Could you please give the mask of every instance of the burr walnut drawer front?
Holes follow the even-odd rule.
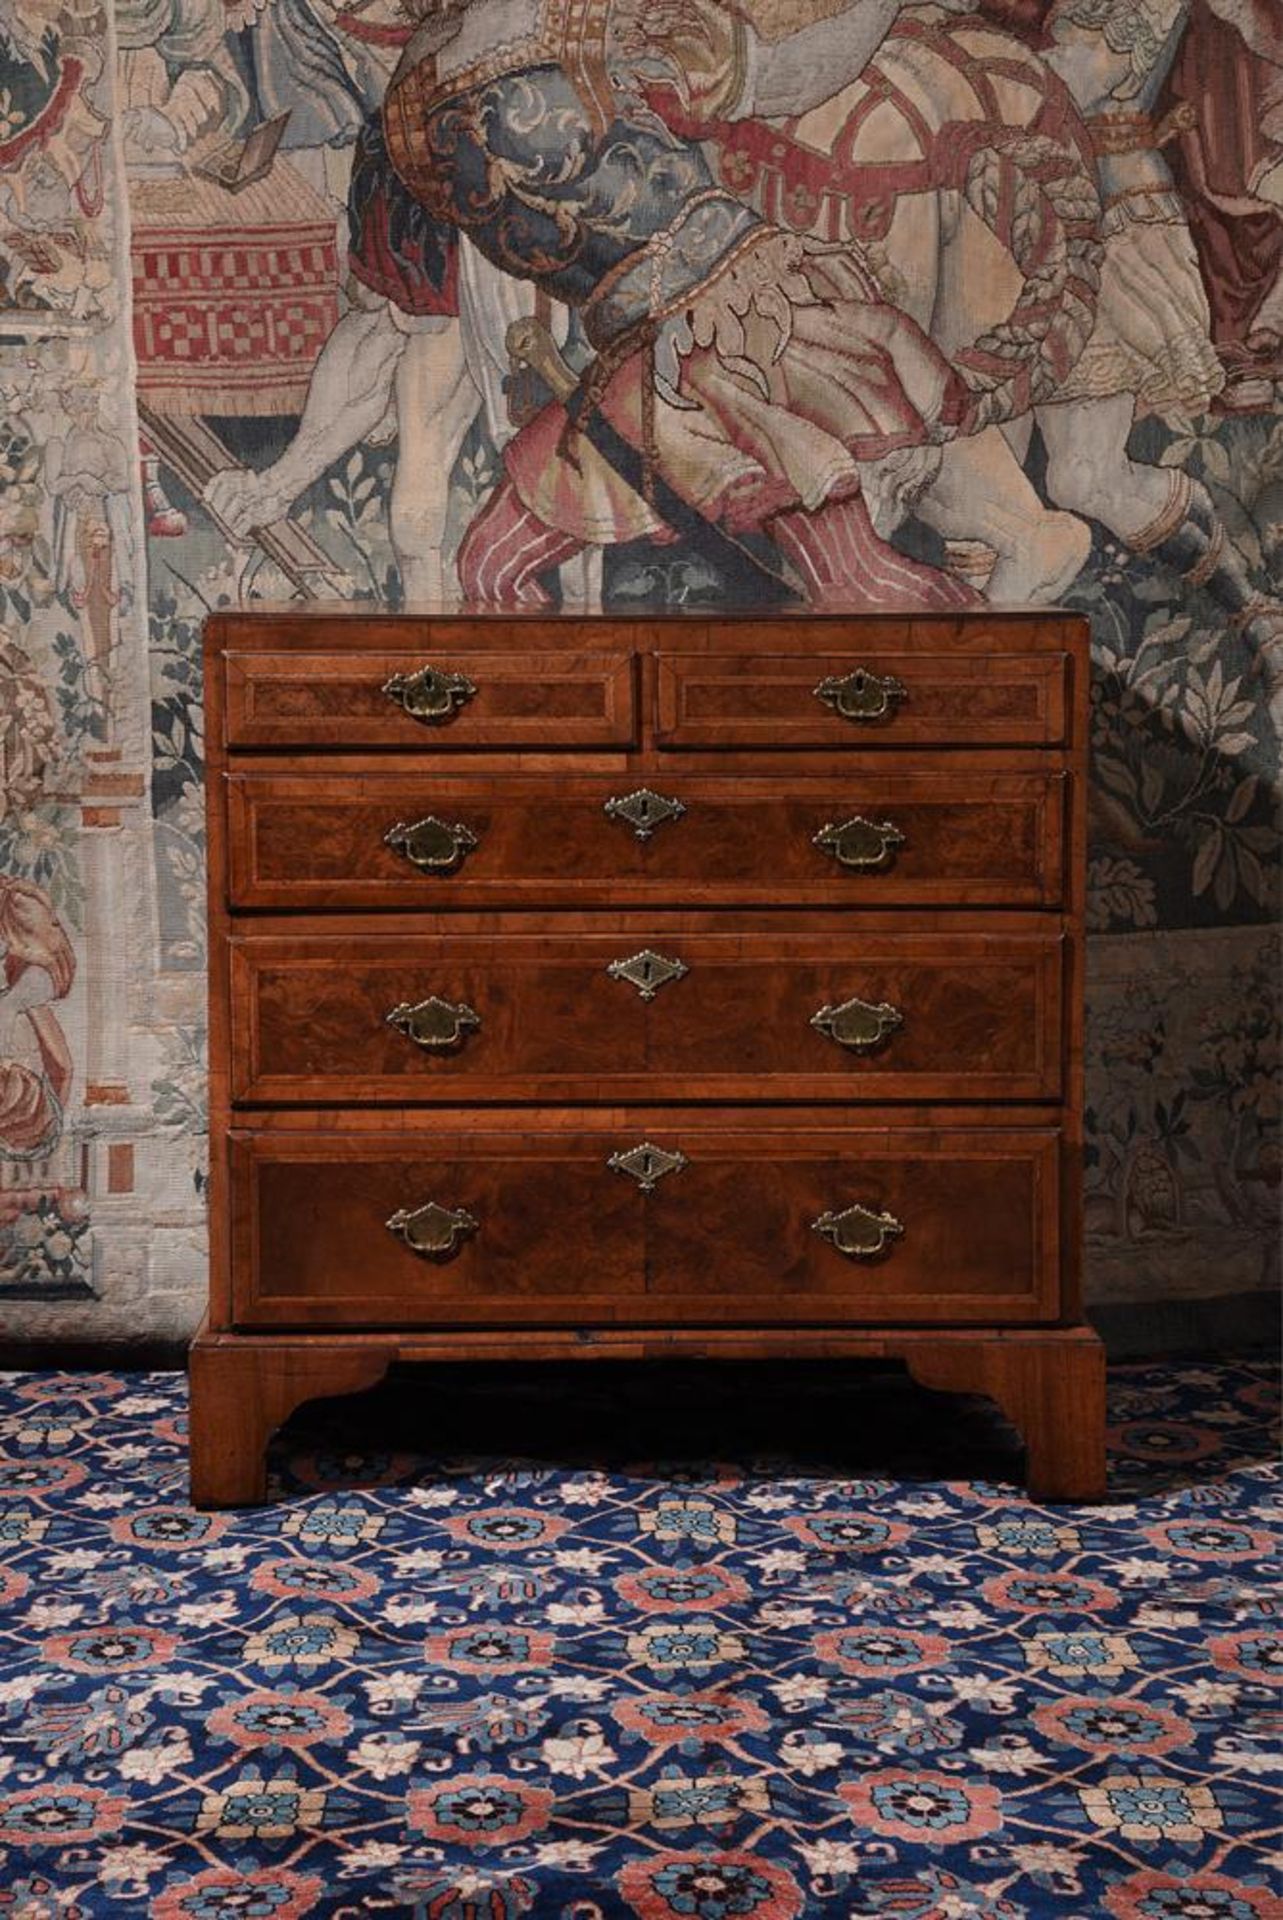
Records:
[[[429,661],[422,652],[229,652],[226,656],[226,736],[232,748],[330,748],[533,749],[631,745],[637,738],[636,663],[631,652],[537,652],[532,644],[522,651],[493,652],[445,646]]]
[[[712,652],[664,654],[657,663],[657,744],[662,748],[960,747],[1053,746],[1067,739],[1069,657],[1061,652],[863,650],[838,652],[807,649],[805,632],[794,651],[737,655]]]
[[[472,777],[377,771],[339,775],[238,772],[228,776],[231,904],[248,908],[295,908],[800,904],[1052,906],[1063,894],[1067,774],[1057,770],[1015,773],[878,771],[841,776],[783,779],[684,775],[653,789],[610,775]]]
[[[316,928],[286,938],[242,934],[231,945],[233,1098],[263,1104],[680,1099],[920,1100],[1055,1099],[1061,1094],[1062,938],[1058,930],[1018,934],[861,932],[858,920],[843,934],[659,933],[649,942],[627,934],[506,933],[499,938],[443,933],[335,938]]]
[[[685,1114],[649,1115],[636,1125],[616,1110],[610,1125],[586,1120],[580,1130],[527,1131],[520,1123],[459,1131],[427,1125],[394,1134],[265,1131],[231,1134],[231,1202],[237,1321],[244,1326],[629,1323],[1027,1322],[1057,1313],[1060,1136],[1050,1128],[863,1126],[828,1129],[704,1127]]]

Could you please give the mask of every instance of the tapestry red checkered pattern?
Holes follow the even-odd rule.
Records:
[[[258,415],[300,413],[313,366],[337,318],[339,264],[335,215],[293,169],[279,160],[267,178],[234,194],[201,179],[140,182],[131,196],[134,335],[140,396],[157,412],[190,415]]]

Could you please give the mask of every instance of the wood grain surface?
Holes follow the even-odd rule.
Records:
[[[375,767],[342,775],[234,772],[228,780],[231,904],[241,907],[321,910],[363,907],[543,906],[654,904],[1058,905],[1063,893],[1067,776],[1063,773],[854,771],[826,778],[691,775],[643,782],[599,776],[416,774]],[[464,827],[477,843],[452,873],[422,872],[384,839],[391,828],[429,818]],[[814,843],[817,832],[857,817],[890,824],[903,839],[885,868],[847,868]],[[686,809],[641,839],[627,821],[607,815],[606,804],[644,786]]]
[[[858,921],[842,936],[801,932],[659,936],[658,950],[615,935],[508,932],[496,936],[452,935],[326,937],[324,917],[310,917],[290,936],[239,935],[232,944],[232,1097],[246,1103],[692,1099],[978,1100],[1055,1099],[1060,1095],[1062,936],[1053,928],[1037,934],[862,933]],[[469,1008],[479,1022],[448,1047],[428,1051],[388,1022],[389,1010],[432,996]],[[901,1020],[872,1052],[852,1052],[812,1024],[818,1011],[854,1000],[893,1008]],[[656,951],[687,970],[646,998],[608,969],[642,951]]]
[[[393,748],[448,752],[486,747],[516,748],[542,745],[560,749],[633,744],[637,734],[636,663],[630,650],[550,656],[530,651],[498,654],[463,645],[427,652],[231,653],[226,662],[228,744],[235,748]],[[413,717],[383,690],[392,675],[413,675],[428,664],[465,675],[475,691],[444,721]]]
[[[1055,1311],[1058,1141],[1053,1129],[903,1127],[780,1130],[765,1116],[734,1129],[709,1124],[698,1113],[642,1119],[623,1111],[608,1124],[540,1133],[519,1112],[493,1116],[491,1128],[458,1134],[425,1116],[413,1131],[373,1137],[344,1132],[341,1114],[324,1134],[232,1132],[232,1199],[239,1325],[415,1325],[474,1319],[493,1321],[804,1321],[850,1314],[883,1322],[1024,1321]],[[385,1224],[396,1214],[432,1203],[471,1214],[479,1226],[448,1259],[425,1258],[406,1247]],[[856,1205],[889,1212],[903,1224],[903,1235],[875,1260],[849,1259],[813,1229],[817,1218]],[[646,1192],[609,1160],[648,1139],[687,1161]]]

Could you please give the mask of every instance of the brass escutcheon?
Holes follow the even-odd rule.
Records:
[[[824,1005],[813,1014],[810,1021],[811,1026],[851,1051],[869,1053],[886,1043],[891,1033],[903,1024],[904,1014],[890,1003],[868,1003],[856,997],[838,1005]]]
[[[672,1172],[680,1170],[688,1164],[687,1157],[679,1150],[666,1150],[646,1140],[629,1150],[617,1152],[611,1155],[606,1163],[610,1170],[625,1173],[634,1179],[645,1194],[652,1192],[660,1179]]]
[[[412,824],[397,822],[384,834],[384,844],[403,854],[420,871],[444,875],[454,871],[478,844],[477,836],[463,823],[448,824],[432,815]]]
[[[895,1216],[885,1211],[876,1211],[857,1203],[839,1213],[825,1212],[811,1223],[813,1230],[829,1241],[843,1255],[852,1259],[873,1259],[885,1252],[891,1243],[904,1234],[904,1226]]]
[[[873,822],[857,814],[839,825],[827,823],[814,835],[812,844],[833,856],[839,865],[849,869],[883,870],[894,864],[895,850],[905,844],[905,834],[890,821]]]
[[[645,949],[628,958],[611,962],[605,970],[612,979],[625,981],[634,986],[643,1001],[652,1001],[661,987],[684,976],[690,970],[682,961],[668,958],[650,949]]]
[[[447,1260],[457,1252],[463,1240],[479,1231],[479,1222],[463,1208],[447,1209],[433,1201],[413,1210],[400,1209],[386,1220],[386,1227],[415,1253],[424,1257]]]
[[[676,798],[667,798],[648,788],[642,788],[623,796],[612,797],[604,804],[604,810],[610,818],[622,820],[633,827],[637,838],[643,842],[649,839],[658,827],[667,821],[680,819],[686,812],[685,804]]]
[[[467,676],[457,671],[427,664],[412,674],[394,673],[383,685],[382,692],[414,719],[430,724],[443,724],[453,719],[462,706],[475,697],[477,689]]]
[[[814,688],[814,696],[835,711],[841,718],[855,722],[874,722],[892,717],[898,704],[907,698],[907,687],[893,675],[878,675],[863,667],[858,667],[844,677],[827,677]]]
[[[430,1051],[445,1051],[458,1045],[467,1031],[478,1029],[481,1024],[479,1015],[466,1003],[451,1003],[433,994],[419,1003],[401,1003],[390,1010],[385,1017],[386,1022],[408,1037],[420,1048]]]

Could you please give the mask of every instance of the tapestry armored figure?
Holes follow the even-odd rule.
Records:
[[[858,469],[916,453],[924,476],[937,445],[966,423],[968,394],[913,319],[884,302],[855,250],[783,231],[718,183],[697,140],[676,134],[653,108],[652,97],[679,98],[689,137],[713,108],[750,111],[759,41],[748,24],[709,7],[524,10],[482,0],[457,16],[458,31],[431,54],[417,36],[389,90],[384,119],[392,166],[416,199],[500,268],[574,308],[596,357],[580,398],[641,455],[642,485],[633,486],[556,404],[523,426],[505,452],[505,480],[466,533],[458,560],[464,597],[521,601],[540,591],[537,574],[583,547],[670,532],[647,493],[654,473],[709,521],[734,529],[771,527],[816,592],[848,583],[863,551],[885,595],[894,581],[915,605],[962,604],[968,590],[894,555],[871,526]],[[791,37],[826,44],[794,64],[797,77],[770,105],[801,110],[835,77],[835,58],[858,71],[871,48],[844,16]],[[856,9],[865,34],[877,10]],[[852,550],[850,568],[831,557]]]

